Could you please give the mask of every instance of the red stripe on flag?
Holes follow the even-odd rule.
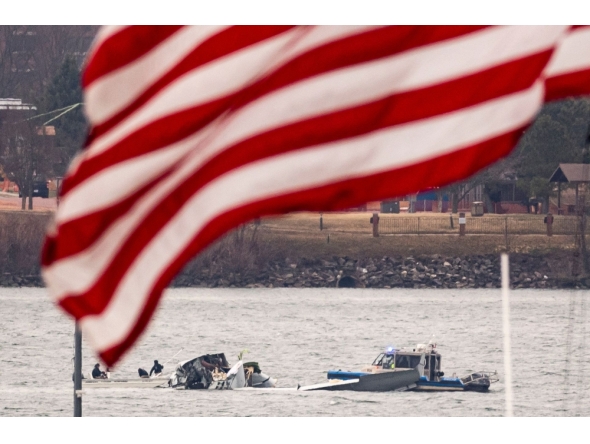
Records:
[[[293,28],[293,26],[233,26],[216,34],[197,47],[167,73],[147,89],[128,106],[103,124],[93,127],[86,143],[87,146],[96,138],[104,134],[143,105],[161,90],[186,73],[214,60],[251,45],[281,34]]]
[[[131,26],[120,31],[106,39],[97,49],[90,60],[82,76],[82,87],[87,87],[95,80],[137,59],[145,54],[183,27],[181,26],[145,26]]]
[[[590,94],[590,67],[589,69],[563,74],[546,79],[545,84],[546,86],[545,101],[549,101],[561,99],[568,97],[572,97]]]

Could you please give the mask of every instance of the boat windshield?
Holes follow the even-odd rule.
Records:
[[[396,357],[395,368],[414,368],[419,365],[421,356],[419,355],[403,355],[397,354]]]
[[[372,365],[375,366],[380,366],[382,362],[383,358],[385,355],[386,354],[382,353],[377,356],[377,358],[373,361]]]
[[[395,368],[394,361],[395,363],[395,355],[391,354],[387,355],[382,359],[382,368],[387,369],[391,369]]]

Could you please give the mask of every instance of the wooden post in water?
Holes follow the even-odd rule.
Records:
[[[510,330],[510,316],[509,293],[509,259],[508,254],[504,253],[501,256],[501,272],[503,319],[503,338],[504,358],[505,412],[505,416],[513,417],[512,387],[511,343]]]
[[[75,348],[74,371],[74,417],[82,417],[82,374],[81,370],[82,366],[82,334],[78,323],[76,320],[75,327]]]

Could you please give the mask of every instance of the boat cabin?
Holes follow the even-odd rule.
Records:
[[[424,375],[431,381],[439,381],[444,374],[441,370],[441,355],[435,351],[435,344],[430,344],[426,346],[422,344],[418,344],[415,348],[411,348],[395,349],[390,347],[383,353],[379,354],[372,364],[373,371],[379,369],[379,371],[394,370],[401,370],[414,369],[420,364],[421,356],[425,354],[425,360]]]

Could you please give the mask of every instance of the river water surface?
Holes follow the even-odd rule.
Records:
[[[167,290],[155,318],[139,342],[113,372],[112,378],[136,377],[138,366],[150,370],[154,358],[163,363],[183,349],[164,369],[171,372],[175,362],[207,353],[224,352],[232,364],[242,349],[250,350],[244,359],[258,361],[264,372],[278,379],[280,388],[325,382],[327,369],[357,370],[372,361],[386,346],[410,346],[426,342],[435,333],[445,375],[464,374],[480,370],[498,370],[500,379],[487,393],[462,392],[426,393],[293,392],[181,391],[169,389],[123,389],[86,390],[83,400],[83,416],[502,416],[505,408],[501,290],[299,289],[191,289]],[[518,416],[588,416],[590,412],[590,358],[585,350],[589,327],[587,320],[588,291],[520,290],[511,292],[511,312],[514,412]],[[71,416],[73,411],[72,378],[73,322],[51,302],[43,288],[1,288],[0,293],[0,416]],[[83,373],[90,372],[97,359],[87,342],[83,341]]]

